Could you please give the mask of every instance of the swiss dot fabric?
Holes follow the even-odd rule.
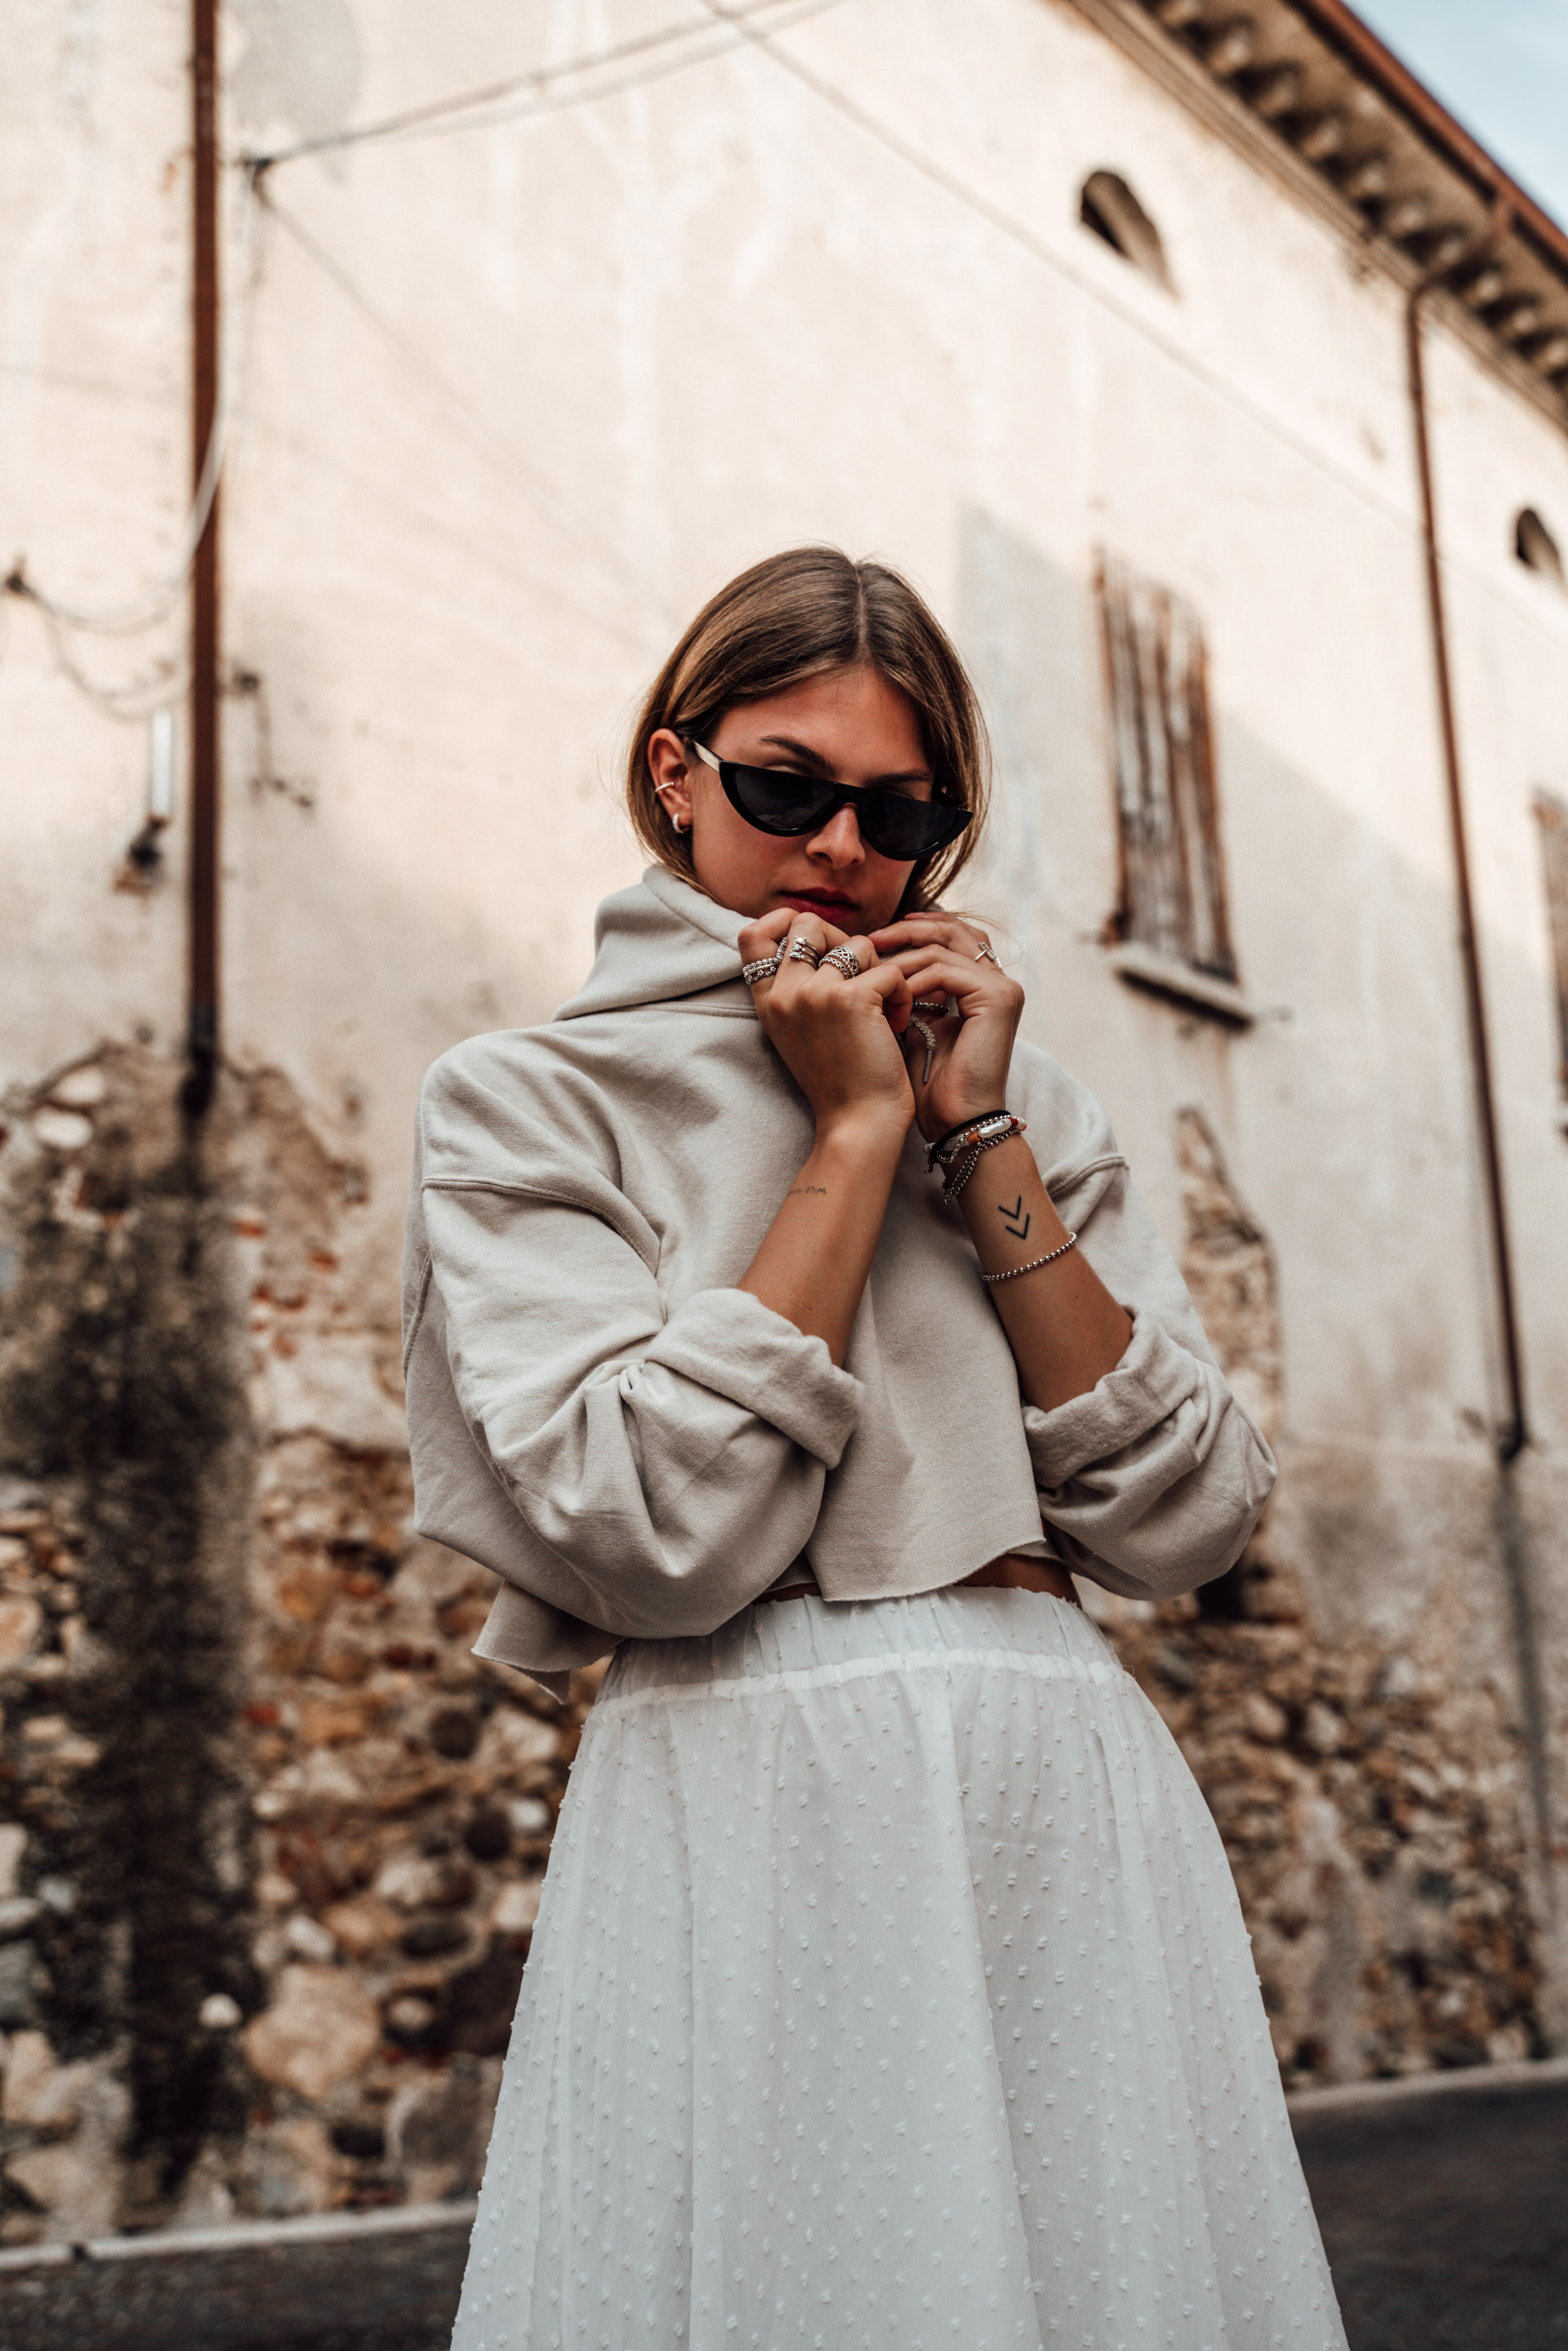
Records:
[[[554,1849],[504,2079],[453,2351],[783,2351],[1137,2349],[1344,2351],[1344,2337],[1286,2114],[1246,1935],[1222,1846],[1191,1776],[1160,1719],[1082,1614],[1043,1594],[978,1590],[843,1607],[811,1599],[756,1605],[710,1638],[623,1646],[586,1728]]]

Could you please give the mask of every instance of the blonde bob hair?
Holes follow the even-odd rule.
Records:
[[[989,748],[977,698],[951,640],[918,592],[894,570],[876,561],[856,562],[831,545],[808,545],[781,551],[742,572],[716,593],[689,624],[649,690],[634,727],[626,772],[627,805],[640,842],[656,862],[695,884],[689,834],[678,834],[653,790],[648,760],[650,739],[663,727],[705,740],[728,709],[775,695],[808,678],[844,668],[870,666],[906,695],[917,714],[936,796],[973,811],[966,831],[916,864],[901,903],[904,912],[932,904],[962,870],[977,848],[988,795]]]

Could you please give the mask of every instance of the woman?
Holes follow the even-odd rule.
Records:
[[[478,1649],[551,1683],[614,1647],[562,1813],[506,2073],[455,2334],[457,2351],[664,2346],[1290,2346],[1343,2351],[1343,2338],[1291,2136],[1234,1888],[1205,1805],[1165,1728],[1077,1604],[1071,1570],[1121,1593],[1160,1598],[1219,1574],[1239,1553],[1275,1475],[1266,1445],[1229,1394],[1097,1102],[1040,1050],[1015,1042],[1023,1001],[980,927],[938,903],[975,846],[984,803],[984,731],[958,656],[921,600],[888,569],[811,547],[757,565],[697,616],[649,694],[630,754],[629,806],[653,862],[640,885],[605,903],[589,985],[546,1029],[471,1040],[435,1065],[422,1097],[406,1293],[408,1395],[421,1527],[505,1578]]]

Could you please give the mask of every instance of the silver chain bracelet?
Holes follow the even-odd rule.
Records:
[[[1076,1231],[1071,1231],[1064,1243],[1047,1254],[1016,1267],[1000,1272],[981,1274],[982,1280],[989,1285],[998,1284],[1045,1266],[1068,1253],[1076,1244],[1079,1237]]]

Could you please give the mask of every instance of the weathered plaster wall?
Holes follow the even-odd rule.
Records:
[[[428,1061],[463,1034],[547,1017],[587,966],[594,904],[636,872],[613,772],[633,697],[700,596],[759,550],[817,534],[904,562],[950,615],[984,684],[999,754],[997,836],[971,895],[1011,942],[1034,1035],[1101,1091],[1226,1358],[1276,1441],[1286,1475],[1242,1569],[1198,1603],[1101,1613],[1184,1743],[1229,1840],[1286,2067],[1300,2080],[1515,2055],[1562,2037],[1563,1941],[1538,1823],[1568,1804],[1551,1751],[1568,1752],[1565,1193],[1531,791],[1560,777],[1568,601],[1511,559],[1512,514],[1530,502],[1568,531],[1568,444],[1433,326],[1431,377],[1459,697],[1536,1444],[1503,1483],[1489,1437],[1500,1403],[1396,290],[1155,89],[1062,0],[977,0],[958,37],[938,0],[853,0],[789,34],[790,54],[1017,227],[1014,236],[744,46],[612,96],[561,83],[557,112],[281,164],[267,179],[225,508],[225,1083],[202,1134],[178,1121],[183,811],[151,890],[115,887],[142,808],[145,705],[179,691],[179,608],[130,639],[51,638],[35,608],[5,600],[0,825],[16,893],[0,936],[5,1001],[0,1748],[0,2237],[445,2192],[470,2182],[577,1721],[468,1654],[487,1579],[413,1535],[397,1373],[396,1270],[413,1096]],[[57,10],[20,9],[5,162],[4,529],[40,585],[110,602],[153,580],[177,539],[185,475],[185,17],[171,0]],[[1092,567],[1103,544],[1194,602],[1208,634],[1233,925],[1256,1025],[1236,1034],[1124,987],[1103,956],[1116,866]],[[663,25],[655,0],[562,5],[524,26],[497,0],[437,18],[403,0],[236,0],[225,16],[230,146],[277,146]],[[1092,167],[1124,170],[1162,227],[1177,291],[1149,285],[1077,223],[1077,189]],[[61,654],[125,682],[115,716],[65,674]]]

